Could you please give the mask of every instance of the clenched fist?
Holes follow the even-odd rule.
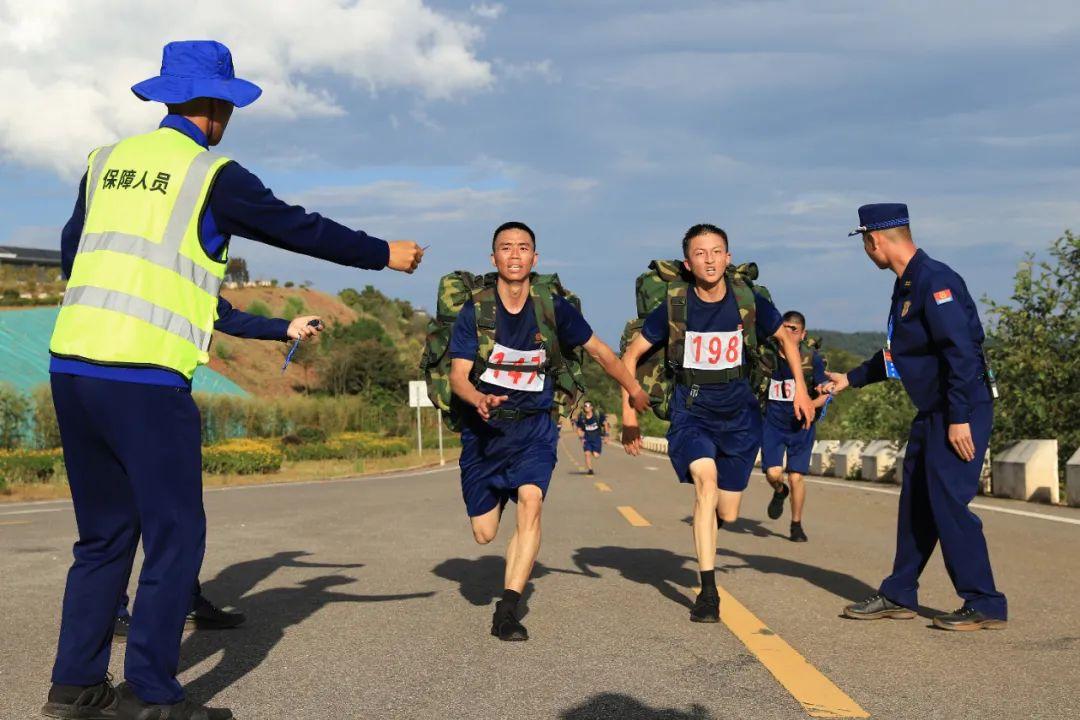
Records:
[[[389,241],[389,256],[388,267],[394,270],[409,273],[414,272],[422,261],[424,251],[417,243],[410,241]]]

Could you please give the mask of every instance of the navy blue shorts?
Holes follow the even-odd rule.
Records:
[[[762,468],[785,467],[786,472],[806,474],[809,470],[811,456],[816,434],[816,425],[812,425],[810,429],[800,428],[794,430],[776,427],[772,422],[765,421],[763,425],[762,442]],[[784,462],[785,450],[787,457],[786,468]]]
[[[601,436],[590,437],[587,433],[583,441],[583,450],[586,452],[592,452],[598,454],[602,452],[603,441]]]
[[[549,414],[540,414],[516,421],[498,421],[493,424],[464,428],[461,435],[462,449],[460,460],[462,494],[469,517],[481,516],[509,500],[517,501],[517,488],[529,484],[538,486],[545,497],[557,460],[558,427]]]
[[[669,443],[669,458],[681,483],[693,483],[688,467],[695,461],[704,458],[714,459],[717,467],[717,484],[719,489],[741,493],[747,487],[761,442],[761,429],[762,421],[758,406],[755,400],[727,418],[705,418],[686,411],[675,411],[667,436]]]

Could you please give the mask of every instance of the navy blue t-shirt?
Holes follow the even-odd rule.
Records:
[[[501,346],[523,352],[539,349],[541,345],[532,297],[528,299],[522,309],[515,315],[507,311],[496,292],[496,319],[495,342]],[[553,377],[547,373],[541,392],[517,390],[482,381],[477,386],[480,392],[496,395],[507,395],[509,399],[499,407],[532,411],[550,409],[553,404]],[[554,303],[558,338],[562,348],[567,349],[584,345],[593,336],[593,330],[578,310],[560,297],[554,297]],[[451,359],[476,360],[479,349],[474,304],[470,299],[462,308],[452,329],[449,351]],[[531,373],[518,373],[519,383],[526,383]],[[510,374],[502,370],[502,378],[507,378]],[[495,362],[505,362],[497,358]]]
[[[587,418],[584,412],[579,413],[576,424],[584,433],[586,437],[592,439],[601,437],[606,419],[604,414],[594,410],[592,418]]]
[[[694,332],[729,332],[738,330],[741,324],[737,300],[730,289],[720,302],[705,302],[698,297],[693,287],[687,294],[687,330]],[[728,415],[745,407],[748,402],[756,402],[747,380],[741,379],[726,383],[701,386],[697,397],[692,404],[691,413],[697,415]],[[756,308],[756,328],[759,339],[763,340],[775,334],[782,324],[782,316],[770,301],[755,292]],[[641,330],[644,338],[654,345],[666,342],[669,329],[666,303],[662,303],[648,315]],[[689,387],[677,383],[675,389],[672,408],[676,412],[685,407],[689,394]],[[743,351],[743,361],[745,365],[747,354]]]
[[[793,404],[790,400],[786,401],[773,400],[770,391],[770,398],[766,404],[766,419],[776,427],[788,430],[797,430],[802,428],[802,422],[795,418]],[[812,354],[813,386],[817,386],[827,381],[824,362],[816,350]],[[787,361],[783,357],[779,357],[779,364],[772,377],[773,381],[782,382],[794,379]],[[789,398],[793,395],[793,388],[790,388]]]

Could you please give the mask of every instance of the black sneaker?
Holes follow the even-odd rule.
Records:
[[[131,619],[130,614],[116,617],[114,624],[113,642],[120,643],[125,643],[130,632]]]
[[[705,623],[715,623],[719,622],[719,608],[720,600],[718,594],[714,592],[710,593],[700,592],[689,615],[692,622]]]
[[[805,533],[800,523],[792,523],[790,529],[790,540],[794,542],[807,542],[808,538]]]
[[[186,616],[186,626],[202,630],[212,630],[236,628],[245,622],[246,616],[240,612],[230,612],[219,609],[204,597],[200,595],[195,600],[195,608]]]
[[[526,629],[511,612],[504,609],[503,602],[499,601],[496,606],[492,622],[491,634],[503,641],[528,641],[528,634]]]
[[[1007,621],[1002,619],[992,618],[970,607],[965,606],[954,612],[933,617],[933,625],[944,630],[959,631],[972,631],[984,629],[1002,629],[1006,627]]]
[[[783,513],[784,505],[785,501],[788,496],[790,491],[787,485],[782,483],[779,490],[775,490],[767,508],[767,514],[770,519],[779,519]]]
[[[589,475],[591,476],[595,474],[593,468],[592,470],[591,468],[587,470],[587,475]]]
[[[111,678],[107,677],[103,682],[89,687],[53,684],[50,689],[47,702],[42,708],[42,713],[45,717],[78,720],[112,720],[117,718],[118,695],[111,682]]]
[[[912,610],[897,604],[880,594],[876,594],[863,601],[845,607],[843,613],[847,618],[866,620],[887,618],[896,619],[909,619],[914,618],[916,613]]]
[[[171,705],[157,705],[146,703],[139,699],[130,688],[123,688],[119,693],[119,701],[116,712],[112,717],[118,720],[159,720],[163,719],[172,720],[231,720],[235,717],[229,709],[204,707],[187,700]]]

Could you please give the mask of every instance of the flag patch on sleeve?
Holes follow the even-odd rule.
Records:
[[[950,289],[945,289],[934,292],[933,295],[937,305],[941,305],[953,301],[953,297]]]

